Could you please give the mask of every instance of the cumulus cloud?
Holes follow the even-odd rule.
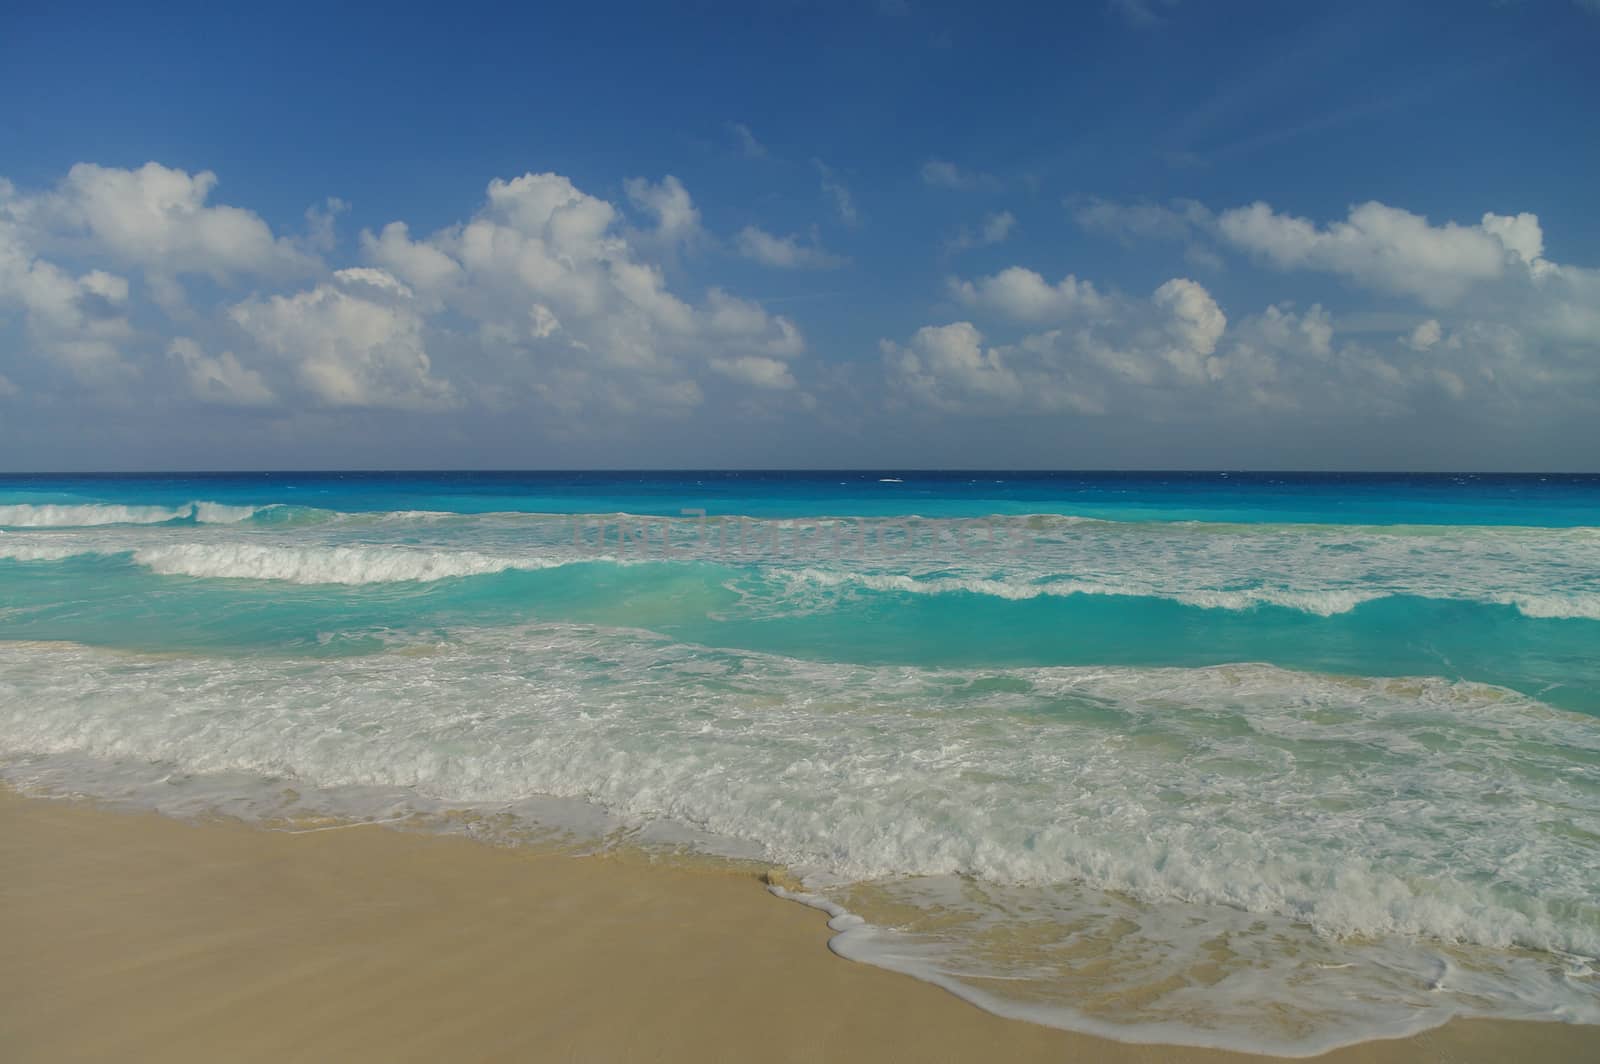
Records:
[[[1319,418],[1403,417],[1430,402],[1468,403],[1479,415],[1506,418],[1530,402],[1584,402],[1595,379],[1595,345],[1562,349],[1507,324],[1478,319],[1450,328],[1430,317],[1389,343],[1365,341],[1366,331],[1341,336],[1334,314],[1318,303],[1304,308],[1277,302],[1233,319],[1202,284],[1185,276],[1168,279],[1143,298],[1106,290],[1072,276],[1054,285],[1022,266],[974,281],[951,281],[951,292],[969,309],[989,316],[989,327],[963,320],[919,329],[906,342],[880,341],[886,383],[895,402],[952,413],[989,414],[1114,413],[1147,421],[1239,419],[1294,414]],[[1567,282],[1573,268],[1560,267],[1546,276]]]
[[[1043,322],[1099,313],[1105,306],[1104,299],[1091,283],[1069,275],[1053,286],[1033,270],[1015,266],[973,282],[953,278],[947,283],[951,293],[957,301],[969,307],[993,311],[1013,321]]]
[[[407,223],[400,221],[388,223],[376,236],[369,231],[361,233],[361,245],[368,260],[382,264],[395,274],[409,279],[415,288],[437,299],[444,294],[456,295],[465,277],[465,270],[455,258],[429,243],[413,241]]]
[[[381,269],[356,268],[337,271],[330,281],[289,296],[247,300],[234,306],[229,315],[265,350],[291,361],[302,386],[321,402],[334,406],[428,409],[452,405],[455,397],[451,384],[432,375],[432,362],[424,347],[423,324],[412,290]],[[229,378],[226,386],[258,395],[264,386],[259,375],[244,371]],[[187,359],[192,384],[197,371],[210,374],[212,367]]]
[[[746,226],[738,235],[736,243],[740,254],[763,265],[776,268],[825,269],[845,265],[846,259],[821,249],[814,232],[809,241],[803,242],[797,235],[775,236],[756,226]]]
[[[1428,319],[1415,327],[1406,339],[1407,345],[1418,351],[1425,351],[1435,346],[1442,339],[1442,327],[1437,319]]]
[[[151,165],[129,171],[84,164],[41,192],[23,192],[0,179],[0,394],[26,386],[29,399],[72,388],[107,404],[142,390],[137,406],[196,401],[291,416],[305,408],[512,412],[551,432],[581,432],[611,416],[679,416],[712,398],[760,415],[817,408],[821,416],[867,423],[882,401],[951,414],[1113,414],[1143,422],[1191,418],[1215,425],[1263,416],[1348,417],[1350,425],[1437,409],[1511,426],[1588,411],[1600,403],[1600,271],[1547,258],[1545,227],[1534,213],[1488,212],[1469,222],[1438,220],[1382,203],[1364,203],[1333,219],[1302,218],[1260,202],[1217,212],[1191,201],[1126,205],[1093,200],[1069,205],[1081,228],[1118,239],[1180,243],[1188,260],[1223,253],[1263,269],[1229,275],[1227,306],[1185,266],[1163,270],[1131,293],[1079,273],[1045,275],[1026,263],[945,281],[947,314],[880,342],[876,366],[811,362],[798,323],[721,286],[689,287],[673,267],[678,250],[709,235],[691,192],[673,176],[627,180],[619,203],[590,194],[559,173],[531,173],[493,180],[457,223],[420,233],[402,219],[359,233],[351,261],[330,266],[342,204],[331,199],[307,212],[303,231],[284,237],[251,210],[216,203],[216,177]],[[841,266],[846,260],[823,247],[816,232],[781,235],[751,224],[728,241],[743,258],[782,270]],[[958,232],[947,249],[1005,245],[1017,220],[1001,210]],[[841,219],[857,218],[853,199],[832,169],[814,164]],[[984,179],[949,165],[929,170],[933,183],[969,188]],[[1289,272],[1294,279],[1295,303],[1277,298]]]
[[[329,197],[324,201],[305,210],[306,233],[302,243],[313,252],[325,253],[333,251],[337,245],[336,221],[339,216],[349,211],[350,204],[337,197]]]
[[[741,356],[736,358],[712,360],[711,366],[715,371],[761,389],[778,390],[794,388],[797,384],[787,364],[775,358],[756,356]]]
[[[907,394],[932,406],[954,411],[993,400],[1008,406],[1024,398],[1023,385],[1016,372],[1007,365],[1007,353],[985,345],[983,334],[972,323],[966,321],[920,328],[905,347],[888,340],[879,342],[892,381]],[[1046,398],[1042,394],[1031,397],[1036,401]]]
[[[642,178],[629,179],[625,184],[625,192],[635,207],[652,216],[656,221],[655,236],[670,244],[690,242],[700,234],[700,214],[686,189],[676,177],[668,174],[660,183],[652,183]]]
[[[546,173],[490,182],[485,206],[468,221],[419,240],[398,221],[362,238],[369,261],[413,288],[418,304],[432,312],[441,308],[470,322],[472,344],[512,380],[522,380],[534,395],[567,413],[594,402],[619,410],[692,406],[703,394],[693,377],[702,366],[724,377],[768,388],[775,373],[760,379],[758,369],[729,373],[725,366],[743,358],[793,359],[804,351],[803,337],[793,321],[714,287],[698,306],[668,289],[664,273],[620,227],[615,206],[582,191],[561,175]],[[628,191],[635,204],[647,205],[658,221],[658,233],[685,233],[699,218],[683,186],[669,177],[658,184],[632,183]]]
[[[962,227],[955,236],[946,242],[946,251],[954,252],[995,245],[1004,242],[1012,233],[1016,224],[1016,217],[1009,211],[988,213],[978,227]]]
[[[1215,216],[1214,228],[1278,266],[1337,272],[1436,312],[1378,340],[1359,312],[1351,329],[1341,335],[1335,316],[1321,305],[1276,303],[1232,321],[1206,288],[1190,278],[1168,279],[1146,299],[1131,298],[1070,275],[1056,285],[1020,266],[975,281],[951,280],[950,291],[961,304],[1012,331],[1010,340],[989,341],[965,321],[917,333],[909,343],[882,342],[886,375],[894,395],[941,409],[979,411],[1123,411],[1156,420],[1202,411],[1209,417],[1292,411],[1323,417],[1403,417],[1435,402],[1458,404],[1472,416],[1514,425],[1536,408],[1554,417],[1593,407],[1600,367],[1600,271],[1548,262],[1539,221],[1532,215],[1486,215],[1477,226],[1433,225],[1403,211],[1356,208],[1350,222],[1323,227],[1259,207]]]
[[[323,268],[315,250],[333,246],[332,218],[344,205],[335,199],[307,214],[308,233],[295,239],[276,236],[264,220],[249,210],[209,202],[218,182],[213,172],[191,173],[152,162],[132,170],[79,162],[52,188],[26,195],[7,182],[0,182],[0,303],[21,307],[30,346],[36,354],[60,363],[82,382],[102,386],[138,373],[125,354],[136,333],[130,321],[130,286],[124,271],[139,271],[153,302],[175,320],[193,318],[181,277],[197,274],[223,284],[244,278],[279,280],[316,273]],[[62,262],[94,262],[95,268],[79,273]]]
[[[1325,224],[1277,211],[1264,201],[1215,213],[1195,201],[1178,200],[1168,204],[1124,204],[1092,199],[1072,205],[1073,218],[1082,228],[1124,240],[1171,240],[1185,242],[1194,254],[1211,255],[1207,242],[1247,253],[1261,263],[1282,270],[1314,270],[1340,275],[1366,288],[1417,299],[1437,307],[1459,301],[1474,285],[1519,276],[1540,277],[1555,269],[1543,256],[1544,236],[1538,217],[1528,212],[1509,216],[1486,212],[1477,224],[1431,223],[1425,216],[1373,201],[1352,207],[1345,219]]]
[[[148,268],[164,275],[202,274],[221,281],[240,275],[289,276],[315,271],[321,263],[290,240],[275,236],[266,222],[250,210],[207,203],[219,180],[210,170],[193,174],[151,162],[132,170],[79,162],[54,189],[36,196],[13,199],[7,210],[42,249],[102,254],[126,266]]]
[[[8,307],[20,311],[29,346],[36,355],[62,363],[81,381],[100,384],[128,370],[119,353],[122,345],[133,333],[125,312],[130,288],[125,278],[96,268],[77,275],[35,253],[19,225],[12,221],[17,200],[10,186],[0,182],[0,311]]]
[[[1475,283],[1498,280],[1515,267],[1536,275],[1551,268],[1542,257],[1543,237],[1536,215],[1502,216],[1487,212],[1478,225],[1432,224],[1423,216],[1372,201],[1352,208],[1346,220],[1321,227],[1306,219],[1276,212],[1265,203],[1225,211],[1216,218],[1216,227],[1223,239],[1281,269],[1314,269],[1340,274],[1370,288],[1416,297],[1431,305],[1446,305],[1461,299]]]
[[[976,283],[952,282],[956,296],[973,308],[992,311],[1003,324],[1053,324],[1057,327],[1028,333],[1009,343],[990,344],[975,324],[964,321],[920,329],[905,346],[888,340],[879,343],[890,388],[903,399],[945,410],[1103,413],[1135,394],[1154,389],[1180,392],[1227,376],[1231,364],[1216,355],[1228,319],[1203,286],[1182,277],[1167,281],[1145,300],[1109,295],[1071,276],[1052,286],[1031,270],[1014,267]]]
[[[189,338],[179,337],[168,348],[168,355],[181,366],[191,394],[202,401],[226,405],[263,406],[273,403],[277,397],[259,372],[243,366],[231,350],[214,357],[205,355],[198,343]]]
[[[1534,213],[1484,213],[1476,223],[1434,222],[1420,214],[1374,201],[1352,207],[1343,219],[1323,223],[1285,213],[1261,202],[1216,213],[1186,200],[1164,207],[1090,202],[1074,212],[1081,226],[1129,238],[1176,239],[1241,252],[1272,270],[1330,274],[1396,301],[1413,303],[1425,313],[1351,313],[1351,333],[1374,330],[1357,326],[1361,320],[1387,318],[1406,329],[1386,343],[1348,341],[1334,350],[1323,381],[1300,380],[1302,390],[1371,384],[1376,404],[1394,412],[1431,395],[1475,405],[1485,415],[1510,420],[1534,403],[1548,404],[1551,413],[1588,402],[1600,370],[1600,270],[1557,263],[1546,258],[1544,227]]]
[[[794,322],[716,287],[697,299],[673,291],[661,262],[702,235],[701,215],[687,188],[674,176],[625,182],[626,203],[640,226],[631,228],[618,205],[585,192],[557,173],[533,173],[488,182],[484,203],[464,221],[421,236],[401,219],[359,236],[362,265],[329,271],[318,255],[335,249],[334,220],[346,207],[333,198],[307,212],[305,234],[282,238],[251,210],[211,203],[217,178],[151,164],[132,171],[85,164],[42,193],[26,194],[0,180],[0,317],[19,323],[27,350],[97,388],[148,371],[197,400],[240,406],[312,406],[437,410],[475,403],[502,410],[531,402],[575,421],[588,411],[682,410],[703,400],[701,378],[769,393],[795,385],[792,361],[804,353],[804,338]],[[180,279],[191,274],[225,285],[248,278],[256,293],[194,308]],[[794,240],[788,265],[832,265],[835,257]],[[136,329],[141,297],[170,320],[183,322],[183,335],[160,335],[160,318],[146,314]],[[142,284],[129,284],[127,270],[143,271]]]

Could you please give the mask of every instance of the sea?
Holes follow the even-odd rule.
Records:
[[[28,793],[83,796],[190,817],[237,817],[277,829],[376,821],[404,829],[468,831],[494,844],[640,848],[664,859],[727,861],[773,869],[774,892],[827,910],[837,954],[932,981],[992,1012],[1114,1038],[1299,1055],[1425,1029],[1460,1015],[1600,1024],[1600,475],[885,471],[401,472],[0,476],[0,779]]]

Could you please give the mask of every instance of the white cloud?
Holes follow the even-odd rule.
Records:
[[[1187,392],[1229,375],[1230,363],[1215,357],[1228,320],[1203,286],[1179,277],[1162,284],[1148,299],[1138,300],[1101,294],[1088,282],[1069,277],[1054,287],[1026,268],[1014,267],[977,283],[954,282],[955,293],[974,307],[996,310],[1008,323],[1060,323],[1056,328],[1025,334],[1009,344],[989,344],[971,322],[924,327],[904,346],[887,340],[879,343],[892,393],[942,410],[1101,413],[1120,405],[1134,407],[1142,401],[1134,397],[1149,390]]]
[[[81,163],[48,191],[27,195],[0,179],[0,324],[20,347],[4,354],[35,356],[102,392],[160,366],[183,393],[209,402],[294,408],[296,401],[322,406],[439,409],[473,404],[503,411],[531,403],[575,424],[598,412],[680,411],[703,401],[702,378],[763,392],[795,388],[806,340],[795,322],[714,286],[697,297],[675,292],[661,263],[702,233],[700,211],[682,182],[671,176],[625,182],[629,210],[649,218],[641,229],[630,228],[618,206],[584,192],[562,175],[533,173],[489,182],[483,206],[461,223],[419,236],[401,220],[359,235],[364,265],[328,273],[315,252],[338,248],[332,225],[345,206],[332,198],[307,212],[305,233],[283,239],[252,211],[211,203],[217,178],[152,164],[132,171]],[[834,265],[842,261],[811,240],[772,238],[791,265]],[[257,293],[218,304],[210,287],[185,288],[179,279],[198,274],[223,284],[249,277]],[[183,323],[182,335],[161,335],[162,319]]]
[[[830,198],[839,217],[846,225],[854,226],[859,223],[859,213],[849,188],[837,175],[835,171],[821,160],[814,158],[812,161],[819,173],[822,192]]]
[[[1105,300],[1089,281],[1081,281],[1071,274],[1053,286],[1032,270],[1015,266],[974,282],[952,278],[948,283],[952,296],[969,307],[993,311],[1013,321],[1044,322],[1100,313],[1105,307]]]
[[[427,409],[452,405],[456,400],[450,383],[432,376],[432,362],[424,347],[423,322],[410,289],[382,269],[358,268],[337,271],[330,281],[293,295],[245,300],[231,309],[231,318],[265,350],[290,361],[302,386],[316,399],[333,406]],[[259,376],[243,369],[227,383],[250,390],[253,385],[265,387]]]
[[[643,178],[628,179],[624,185],[626,194],[634,205],[654,217],[656,221],[655,236],[669,244],[690,242],[700,234],[700,214],[686,189],[676,177],[668,175],[659,182],[654,184]]]
[[[1407,346],[1419,351],[1425,351],[1435,346],[1442,339],[1442,327],[1437,319],[1428,319],[1415,327],[1406,339]]]
[[[1321,228],[1309,220],[1277,212],[1261,202],[1224,212],[1216,218],[1216,228],[1223,239],[1281,269],[1316,269],[1340,274],[1373,289],[1417,298],[1430,305],[1443,306],[1458,301],[1477,283],[1499,280],[1515,268],[1536,275],[1550,270],[1542,256],[1543,237],[1536,215],[1509,216],[1485,214],[1478,226],[1464,226],[1450,221],[1435,227],[1423,216],[1372,201],[1352,208],[1347,219]]]
[[[973,182],[961,169],[951,162],[934,159],[924,163],[920,172],[923,182],[931,186],[960,190],[970,187]]]
[[[804,359],[807,344],[796,322],[719,287],[687,288],[673,264],[679,249],[703,234],[700,206],[676,177],[627,180],[620,205],[586,193],[560,174],[535,173],[489,182],[483,203],[457,224],[418,234],[400,220],[359,235],[360,266],[329,272],[338,200],[308,211],[305,232],[281,238],[253,211],[213,204],[215,177],[158,166],[120,170],[83,164],[47,191],[26,195],[0,179],[0,329],[9,344],[0,367],[41,397],[59,384],[122,400],[142,383],[141,406],[179,397],[292,413],[296,405],[521,412],[551,431],[583,431],[606,415],[683,414],[713,394],[743,411],[818,408],[847,421],[851,402],[872,407],[872,389]],[[1330,221],[1296,217],[1260,203],[1218,213],[1185,201],[1127,206],[1094,201],[1073,208],[1081,227],[1126,239],[1174,240],[1192,262],[1221,251],[1247,255],[1273,270],[1329,275],[1386,297],[1370,307],[1263,301],[1227,312],[1192,272],[1133,295],[1070,274],[1055,281],[1024,265],[947,281],[946,294],[959,311],[880,345],[883,379],[896,402],[958,413],[1110,413],[1147,420],[1245,417],[1266,411],[1373,418],[1442,406],[1509,424],[1595,407],[1600,399],[1600,271],[1547,260],[1545,228],[1534,213],[1487,213],[1471,224],[1441,221],[1375,202]],[[777,235],[752,224],[729,241],[741,255],[776,268],[823,268],[848,261],[822,247],[817,232]],[[1000,210],[958,232],[950,248],[1002,245],[1015,232],[1015,216]],[[819,161],[816,168],[841,218],[856,217],[849,190]],[[961,188],[986,180],[947,164],[933,179]],[[215,284],[181,285],[190,275],[250,287],[217,300]],[[24,356],[40,363],[23,377],[12,368]]]
[[[428,242],[412,242],[407,223],[396,221],[385,226],[376,237],[369,230],[361,233],[361,243],[366,258],[385,267],[397,275],[406,278],[420,291],[438,298],[445,294],[457,294],[466,272],[458,261]]]
[[[988,213],[976,229],[964,227],[953,237],[946,242],[946,249],[952,252],[999,244],[1008,239],[1016,225],[1016,217],[1009,211]]]
[[[304,244],[314,252],[326,253],[334,250],[337,245],[336,221],[339,216],[349,211],[351,205],[337,197],[329,197],[322,203],[308,208],[305,212],[307,229]]]
[[[1016,373],[1007,366],[1005,353],[985,345],[982,333],[971,323],[962,321],[940,326],[927,326],[918,330],[905,347],[886,340],[879,343],[891,381],[912,397],[931,406],[951,411],[998,401],[1002,405],[1016,404],[1024,397],[1023,386]]]
[[[1475,285],[1516,278],[1543,277],[1556,268],[1543,258],[1544,235],[1537,215],[1484,213],[1477,225],[1433,224],[1424,216],[1373,201],[1350,208],[1346,219],[1321,226],[1311,220],[1279,212],[1263,201],[1215,214],[1195,201],[1177,200],[1170,205],[1122,204],[1092,199],[1072,207],[1074,219],[1083,228],[1124,239],[1165,239],[1185,242],[1190,259],[1203,262],[1215,257],[1204,241],[1212,238],[1281,270],[1315,270],[1339,274],[1367,288],[1421,300],[1434,307],[1456,303]]]
[[[733,134],[745,157],[754,159],[766,157],[768,153],[767,149],[755,136],[749,126],[742,123],[733,122],[728,124],[728,128]]]
[[[1084,229],[1122,238],[1187,240],[1193,237],[1197,230],[1211,225],[1211,213],[1198,203],[1180,200],[1166,206],[1149,203],[1123,204],[1096,198],[1078,202],[1069,202],[1069,208],[1076,223]]]
[[[802,243],[799,237],[793,234],[781,237],[769,233],[755,226],[747,226],[738,233],[736,244],[741,255],[769,267],[784,268],[825,269],[845,265],[845,258],[827,252],[818,245],[814,233],[809,243]]]
[[[256,213],[231,206],[206,204],[219,179],[210,170],[194,174],[150,162],[134,171],[79,162],[53,190],[37,196],[16,198],[5,206],[16,222],[30,233],[36,247],[102,254],[123,265],[148,268],[167,276],[200,273],[221,281],[237,275],[288,276],[315,271],[321,264],[290,241],[276,236]]]
[[[177,338],[169,345],[168,354],[183,367],[191,394],[197,399],[218,404],[246,406],[264,406],[274,402],[276,397],[259,372],[243,366],[230,350],[216,357],[206,356],[196,342],[188,338]]]
[[[1226,316],[1204,287],[1190,279],[1176,278],[1166,282],[1157,289],[1152,298],[1153,305],[1166,311],[1170,317],[1165,328],[1175,342],[1166,348],[1164,356],[1182,375],[1198,378],[1207,374],[1206,358],[1212,354],[1226,326]]]
[[[959,191],[969,191],[982,188],[993,190],[1002,183],[994,176],[983,172],[969,170],[947,160],[931,159],[923,164],[919,172],[921,180],[930,187]]]
[[[1144,299],[1100,291],[1081,280],[1064,289],[1073,294],[1086,288],[1096,293],[1095,313],[1067,313],[1044,329],[1036,305],[1056,307],[1061,286],[1047,286],[1030,271],[1016,267],[995,277],[1027,278],[1024,289],[1039,299],[1022,304],[1029,313],[1002,315],[1000,320],[1023,330],[1007,339],[989,339],[970,321],[920,328],[907,343],[879,342],[891,401],[960,414],[1112,414],[1145,422],[1192,421],[1214,425],[1290,413],[1343,417],[1399,416],[1428,394],[1473,399],[1520,354],[1504,335],[1483,337],[1478,347],[1497,341],[1505,348],[1487,365],[1464,344],[1431,361],[1341,339],[1332,315],[1319,304],[1303,309],[1278,303],[1232,321],[1206,288],[1190,278],[1171,278]]]
[[[125,278],[97,269],[75,276],[62,267],[35,254],[18,226],[7,219],[17,202],[9,185],[0,181],[0,309],[11,307],[21,310],[29,345],[36,354],[61,363],[82,382],[100,384],[129,372],[119,353],[123,344],[133,333],[125,312],[130,288]]]
[[[754,356],[741,356],[733,359],[714,359],[711,364],[716,371],[755,387],[770,390],[792,389],[797,385],[786,363],[773,358]]]
[[[1339,333],[1334,317],[1318,303],[1302,310],[1281,302],[1232,322],[1202,284],[1174,277],[1143,300],[1102,292],[1076,277],[1051,286],[1034,272],[1018,266],[977,282],[951,281],[952,292],[970,307],[994,312],[999,322],[1036,329],[1004,342],[987,341],[966,321],[919,331],[908,344],[880,343],[891,395],[942,410],[980,413],[1121,412],[1147,420],[1246,418],[1275,410],[1325,418],[1406,418],[1431,401],[1460,404],[1474,416],[1516,425],[1536,410],[1550,416],[1595,407],[1600,339],[1600,272],[1541,262],[1542,244],[1527,221],[1508,217],[1511,246],[1492,236],[1511,262],[1506,278],[1475,290],[1475,300],[1451,317],[1410,318],[1410,331],[1372,343],[1373,327],[1358,313],[1348,334]]]
[[[1169,205],[1145,203],[1121,204],[1095,198],[1085,200],[1069,200],[1068,207],[1077,225],[1087,231],[1112,237],[1127,245],[1143,240],[1177,241],[1183,244],[1185,261],[1192,266],[1211,272],[1223,270],[1223,260],[1208,244],[1213,233],[1215,220],[1208,210],[1194,201],[1176,200]]]
[[[805,342],[800,330],[786,317],[769,315],[759,303],[738,298],[717,287],[708,291],[706,306],[701,316],[708,337],[723,338],[732,343],[780,358],[795,358],[805,351]]]
[[[0,374],[0,398],[5,398],[18,395],[20,391],[18,387],[8,378]]]
[[[1484,417],[1515,419],[1542,405],[1549,414],[1593,404],[1600,372],[1600,270],[1555,263],[1545,258],[1545,233],[1537,215],[1484,213],[1476,224],[1434,223],[1419,214],[1373,201],[1350,209],[1345,219],[1325,224],[1279,212],[1263,202],[1214,215],[1202,206],[1181,201],[1169,208],[1092,203],[1076,212],[1081,225],[1121,235],[1182,239],[1194,250],[1206,236],[1278,270],[1327,272],[1428,312],[1355,310],[1345,315],[1347,335],[1386,333],[1385,341],[1335,344],[1324,338],[1313,351],[1301,343],[1285,366],[1304,356],[1325,361],[1320,378],[1284,375],[1279,396],[1328,392],[1348,396],[1358,387],[1371,387],[1374,407],[1393,413],[1411,408],[1425,396],[1478,405]],[[1262,315],[1254,348],[1287,350],[1270,310]]]
[[[468,221],[417,240],[402,223],[390,223],[379,235],[363,234],[363,245],[369,260],[414,288],[419,305],[433,313],[440,308],[468,321],[474,331],[468,345],[492,361],[505,379],[497,385],[497,402],[513,402],[518,384],[567,415],[597,403],[618,411],[681,408],[701,400],[694,377],[703,368],[764,388],[776,377],[751,367],[728,372],[739,358],[794,358],[804,350],[804,339],[792,321],[713,287],[699,306],[670,291],[662,269],[647,260],[634,234],[619,228],[616,208],[555,174],[528,174],[510,181],[491,181],[485,206]],[[668,177],[658,184],[631,183],[629,196],[655,213],[660,233],[685,233],[694,205],[683,185]],[[821,264],[821,251],[796,244],[796,264]]]

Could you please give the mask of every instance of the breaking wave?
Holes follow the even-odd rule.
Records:
[[[249,520],[264,507],[230,505],[204,501],[196,501],[177,507],[116,505],[112,504],[20,504],[0,505],[0,526],[15,528],[65,528],[128,524],[137,525],[161,524],[186,520],[201,524],[233,524]]]

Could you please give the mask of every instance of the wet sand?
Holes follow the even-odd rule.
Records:
[[[1159,1046],[1132,1046],[994,1017],[933,986],[829,954],[824,915],[770,895],[753,873],[652,863],[637,856],[575,857],[369,826],[293,834],[228,822],[194,823],[0,792],[0,1058],[12,1064],[47,1061],[841,1061],[1261,1061],[1269,1058]],[[1414,1038],[1363,1044],[1316,1059],[1333,1063],[1600,1060],[1600,1027],[1459,1020]]]

